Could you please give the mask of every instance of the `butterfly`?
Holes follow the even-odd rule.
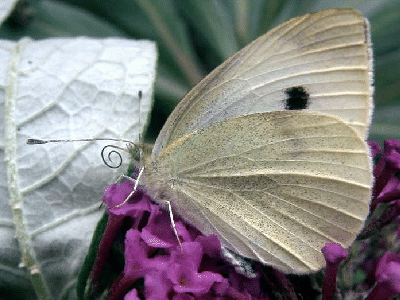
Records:
[[[350,9],[331,9],[296,17],[278,26],[257,39],[232,56],[208,75],[186,95],[169,117],[156,140],[151,156],[144,158],[144,171],[140,181],[155,200],[170,200],[173,212],[206,234],[217,234],[223,246],[245,257],[257,260],[288,273],[309,273],[320,269],[326,264],[320,250],[326,243],[338,243],[345,247],[350,245],[362,227],[369,210],[372,182],[370,154],[366,142],[372,111],[372,53],[368,21],[357,11]]]

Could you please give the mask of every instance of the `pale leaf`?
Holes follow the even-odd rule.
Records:
[[[104,137],[123,138],[136,142],[148,121],[155,75],[156,57],[155,43],[148,41],[136,41],[112,38],[106,39],[73,38],[69,39],[51,39],[36,41],[25,39],[18,42],[0,41],[0,121],[4,129],[0,131],[0,196],[0,237],[1,241],[0,264],[0,284],[30,292],[30,280],[38,293],[45,297],[50,292],[50,299],[59,299],[69,293],[68,299],[74,299],[74,288],[80,266],[85,255],[95,226],[105,209],[99,208],[103,190],[125,171],[124,167],[114,170],[104,165],[100,153],[104,145],[115,143],[107,142],[84,142],[37,145],[25,145],[26,138],[55,139],[70,139]],[[123,158],[128,163],[129,158],[126,154]],[[125,147],[124,142],[117,145]]]

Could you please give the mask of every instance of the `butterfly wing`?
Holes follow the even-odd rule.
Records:
[[[289,20],[260,37],[228,59],[206,77],[186,95],[170,116],[157,139],[153,151],[154,156],[158,156],[165,147],[180,137],[193,131],[233,117],[260,112],[297,109],[305,109],[314,110],[338,116],[357,130],[362,137],[366,138],[372,107],[372,76],[371,71],[372,59],[369,26],[367,20],[354,10],[341,8],[312,13]]]
[[[304,273],[320,269],[325,264],[320,249],[328,242],[341,244],[346,247],[353,241],[362,226],[367,215],[372,179],[368,147],[357,132],[337,117],[309,111],[276,111],[278,112],[261,113],[232,118],[181,137],[165,149],[153,165],[151,177],[155,182],[165,182],[163,187],[152,184],[146,185],[156,193],[163,193],[171,200],[172,210],[206,234],[216,233],[224,245],[242,255],[277,267],[286,272]]]

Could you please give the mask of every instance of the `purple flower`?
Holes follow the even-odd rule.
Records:
[[[160,206],[151,203],[151,209],[149,218],[147,224],[143,228],[141,232],[141,236],[146,242],[150,246],[158,248],[169,248],[178,246],[178,240],[172,228],[172,221],[169,215],[160,209]],[[179,238],[185,241],[191,241],[190,235],[187,231],[185,227],[180,221],[174,221],[174,225],[176,228],[179,235]]]
[[[321,250],[325,258],[327,264],[326,265],[325,277],[323,289],[322,291],[323,295],[323,300],[328,300],[333,299],[336,289],[336,278],[339,265],[348,255],[348,252],[338,244],[330,243],[325,245]]]
[[[152,253],[150,247],[141,239],[141,235],[139,231],[135,229],[131,229],[127,231],[125,241],[125,264],[124,273],[125,277],[138,278],[142,277],[150,270],[164,270],[167,265],[167,260],[166,256],[162,256],[160,255],[153,258],[148,258]]]
[[[370,207],[371,212],[373,212],[384,203],[386,204],[384,213],[377,219],[372,218],[367,226],[364,230],[366,232],[373,230],[380,230],[383,226],[392,222],[397,219],[397,223],[400,215],[400,179],[396,175],[400,170],[400,141],[394,140],[388,140],[384,142],[384,150],[381,154],[381,149],[376,142],[369,142],[372,154],[373,154],[375,159],[378,155],[382,156],[374,168],[374,173],[375,179],[373,191],[373,196]]]
[[[124,300],[140,300],[140,299],[137,294],[137,290],[135,289],[133,289],[133,290],[126,294],[124,298]]]
[[[107,187],[104,193],[102,200],[107,206],[109,209],[114,207],[122,203],[130,194],[133,190],[134,183],[129,180],[126,180],[120,184],[113,184]]]
[[[204,254],[202,244],[199,242],[182,243],[182,253],[180,249],[174,250],[171,254],[171,267],[166,277],[171,281],[174,291],[179,294],[184,293],[190,293],[195,295],[195,297],[201,297],[210,291],[212,285],[216,282],[223,282],[227,285],[227,279],[225,279],[219,274],[208,271],[199,272],[200,265]]]
[[[133,183],[127,180],[120,184],[113,184],[106,189],[103,200],[108,205],[109,223],[103,238],[102,253],[111,247],[110,242],[115,238],[117,233],[115,229],[125,223],[124,219],[130,220],[131,227],[125,233],[124,249],[125,265],[123,272],[116,280],[110,288],[110,299],[120,299],[122,295],[134,299],[139,296],[137,289],[130,291],[130,287],[136,283],[140,278],[144,278],[144,290],[142,294],[147,300],[154,299],[213,299],[269,299],[260,289],[260,277],[250,279],[236,273],[232,267],[228,266],[221,256],[221,244],[216,236],[203,236],[195,229],[174,217],[174,224],[182,245],[182,249],[172,228],[170,216],[168,212],[161,210],[159,205],[153,204],[150,199],[143,190],[139,189],[132,195]],[[116,207],[125,201],[128,197],[132,197],[122,207]],[[100,269],[101,263],[97,262],[97,268]],[[105,256],[99,253],[99,257]]]
[[[384,150],[382,157],[376,165],[374,169],[375,183],[373,191],[373,200],[370,207],[374,210],[379,203],[386,202],[397,199],[400,199],[399,180],[395,175],[394,177],[396,171],[400,170],[400,141],[394,140],[388,140],[384,142]],[[372,153],[376,155],[380,153],[378,153],[378,147],[376,143],[369,142],[372,149]]]
[[[377,156],[377,155],[381,153],[382,150],[380,145],[377,142],[373,141],[369,141],[368,144],[370,148],[371,154],[371,155],[373,158]]]
[[[130,218],[132,226],[125,234],[125,264],[124,271],[110,289],[112,299],[118,299],[125,289],[133,285],[139,278],[144,278],[146,299],[167,299],[167,295],[173,294],[179,299],[183,299],[187,296],[194,295],[194,299],[208,296],[212,297],[228,292],[228,280],[214,270],[207,270],[207,262],[220,258],[219,253],[221,246],[215,235],[207,237],[199,235],[199,231],[189,228],[178,220],[173,221],[182,244],[182,250],[171,226],[171,221],[168,213],[160,209],[160,206],[153,204],[145,193],[138,189],[122,207],[116,207],[129,197],[133,189],[133,183],[127,180],[120,184],[113,184],[106,189],[103,200],[107,204],[110,217],[108,226],[103,239],[103,253],[111,247],[110,242],[116,237],[116,229],[124,222],[123,218]],[[129,297],[137,298],[137,292],[129,292]],[[97,268],[103,264],[97,262]],[[203,259],[206,255],[211,259]],[[100,252],[99,257],[103,257]]]
[[[370,214],[367,220],[364,228],[350,249],[350,256],[341,270],[342,278],[341,292],[344,298],[346,293],[353,295],[355,291],[362,293],[374,288],[367,299],[380,299],[376,297],[377,293],[383,288],[384,284],[378,282],[382,279],[377,276],[378,269],[382,269],[382,264],[385,260],[385,253],[395,253],[400,251],[399,235],[400,215],[400,183],[397,175],[400,169],[400,142],[395,140],[385,141],[383,151],[376,142],[368,142],[375,162],[373,174],[375,178],[374,183],[372,200],[370,206]],[[386,299],[383,293],[382,299]]]
[[[387,251],[380,260],[377,267],[375,271],[376,283],[377,283],[372,292],[368,295],[367,300],[382,300],[391,299],[395,295],[400,294],[400,254],[391,254]]]

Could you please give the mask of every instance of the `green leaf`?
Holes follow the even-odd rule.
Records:
[[[369,139],[378,141],[382,142],[387,139],[400,139],[400,96],[397,101],[393,100],[393,104],[390,104],[383,107],[377,107],[374,113],[372,127],[371,127]]]
[[[376,84],[375,101],[377,106],[387,107],[389,105],[400,102],[400,42],[399,38],[400,32],[400,1],[394,1],[397,2],[387,6],[373,14],[370,19],[375,62],[375,86]]]
[[[18,39],[24,36],[29,36],[36,39],[40,39],[55,36],[75,36],[82,35],[96,37],[120,36],[122,37],[128,35],[112,24],[87,11],[65,4],[62,2],[49,1],[40,1],[25,9],[31,14],[31,18],[26,20],[26,26],[22,26],[20,31],[13,30],[7,23],[0,28],[0,37],[11,39]]]
[[[186,18],[203,41],[207,43],[208,48],[211,48],[217,56],[220,61],[224,60],[235,53],[240,50],[235,31],[234,16],[230,12],[226,4],[221,0],[204,0],[200,1],[194,0],[178,0],[179,8],[184,14]]]
[[[177,13],[172,1],[168,0],[164,1],[152,0],[137,0],[138,4],[145,13],[156,31],[159,41],[166,46],[174,60],[188,80],[192,84],[197,83],[203,76],[201,69],[198,65],[196,57],[191,44],[188,39],[187,31],[186,27]]]
[[[266,1],[262,0],[245,1],[235,0],[234,3],[234,10],[236,19],[235,21],[237,34],[240,38],[242,48],[243,47],[255,39],[268,31],[272,27],[272,23],[287,1],[277,0]]]

